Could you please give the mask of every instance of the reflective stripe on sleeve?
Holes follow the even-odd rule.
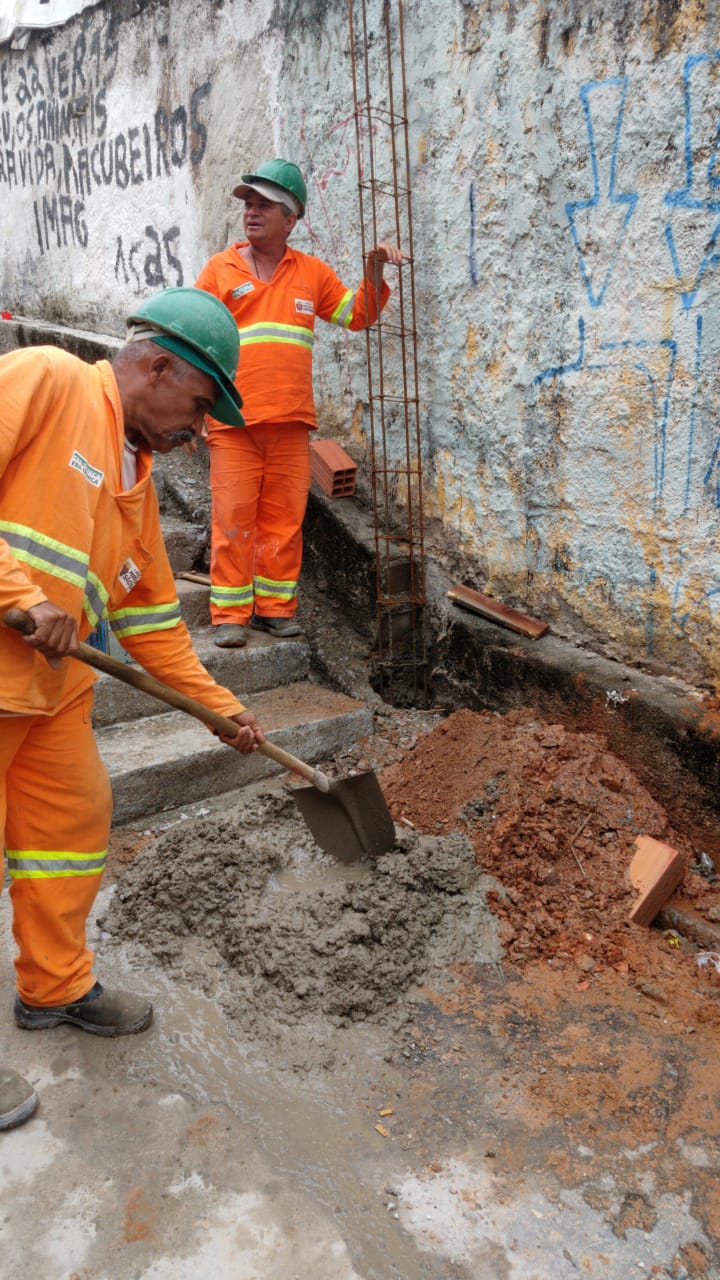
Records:
[[[108,593],[101,581],[89,568],[89,555],[27,527],[13,522],[0,522],[0,535],[7,543],[16,559],[36,570],[71,585],[84,593],[82,609],[93,629],[102,615],[108,598]]]
[[[89,571],[85,588],[85,596],[83,604],[83,610],[93,629],[103,615],[109,594],[95,574]]]
[[[0,521],[0,534],[7,543],[16,559],[41,571],[68,582],[84,591],[88,572],[89,556],[73,548],[28,527],[11,522]]]
[[[356,296],[355,292],[348,290],[339,304],[330,317],[329,322],[344,327],[348,327],[352,320],[352,315],[355,303]]]
[[[141,607],[125,608],[113,611],[108,614],[109,622],[114,634],[118,637],[136,635],[158,630],[171,629],[182,622],[179,602],[177,599],[171,603],[150,607]]]

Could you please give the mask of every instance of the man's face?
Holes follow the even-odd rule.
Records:
[[[131,442],[163,454],[192,441],[204,434],[206,414],[211,413],[217,396],[215,381],[201,370],[172,354],[161,352],[153,361],[141,389],[135,397],[130,411],[126,413],[126,435]]]
[[[249,241],[254,247],[262,248],[273,243],[285,243],[297,220],[294,214],[287,214],[281,204],[268,200],[259,193],[251,191],[244,200],[243,228]]]

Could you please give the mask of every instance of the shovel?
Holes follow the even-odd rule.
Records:
[[[293,789],[293,797],[316,843],[323,849],[347,863],[379,856],[392,848],[395,840],[394,825],[375,773],[369,772],[333,782],[323,773],[271,742],[266,741],[258,746],[259,753],[306,779],[312,786]],[[239,729],[235,722],[149,675],[86,644],[80,642],[75,658],[193,716],[215,731],[227,737],[234,737]],[[5,625],[26,635],[33,634],[34,624],[29,615],[18,609],[11,609],[4,614]]]

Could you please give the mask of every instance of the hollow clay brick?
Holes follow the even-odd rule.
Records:
[[[685,868],[683,855],[670,846],[645,835],[636,837],[636,852],[630,864],[629,873],[630,882],[637,891],[638,896],[629,916],[631,922],[641,925],[649,925],[671,896],[683,879]]]
[[[329,497],[345,497],[354,495],[357,468],[356,464],[347,452],[333,440],[315,440],[310,443],[311,471],[312,478]]]

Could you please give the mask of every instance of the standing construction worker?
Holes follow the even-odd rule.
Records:
[[[345,286],[329,266],[316,257],[289,249],[287,241],[298,220],[304,216],[307,198],[306,184],[296,164],[277,158],[244,175],[232,193],[244,202],[243,225],[247,239],[210,258],[195,283],[224,302],[238,322],[242,355],[241,384],[247,428],[239,433],[216,421],[209,425],[212,506],[211,611],[215,643],[223,648],[244,646],[248,625],[281,638],[301,634],[295,618],[302,553],[302,527],[310,484],[309,431],[317,425],[312,385],[312,355],[316,317],[348,329],[360,330],[375,322],[391,291],[383,280],[384,263],[400,265],[405,255],[395,246],[381,242],[368,253],[364,279],[356,293]]]
[[[17,972],[16,1024],[25,1029],[51,1028],[65,1022],[97,1035],[114,1036],[141,1031],[152,1021],[151,1004],[134,993],[107,990],[95,979],[85,937],[86,921],[99,886],[109,840],[112,795],[90,723],[95,673],[81,662],[67,661],[104,613],[128,653],[151,674],[237,722],[237,735],[226,742],[243,754],[255,750],[265,738],[253,714],[209,675],[197,657],[180,614],[173,574],[166,554],[151,473],[153,451],[165,453],[200,436],[206,413],[232,427],[242,427],[241,400],[234,384],[239,348],[236,324],[221,302],[193,288],[168,289],[140,305],[129,321],[128,339],[112,363],[89,364],[53,346],[18,350],[0,358],[0,623],[10,608],[25,610],[36,626],[26,638],[0,625],[0,826],[10,875]],[[38,1098],[30,1085],[10,1069],[0,1065],[0,1130],[12,1127],[32,1114]]]

